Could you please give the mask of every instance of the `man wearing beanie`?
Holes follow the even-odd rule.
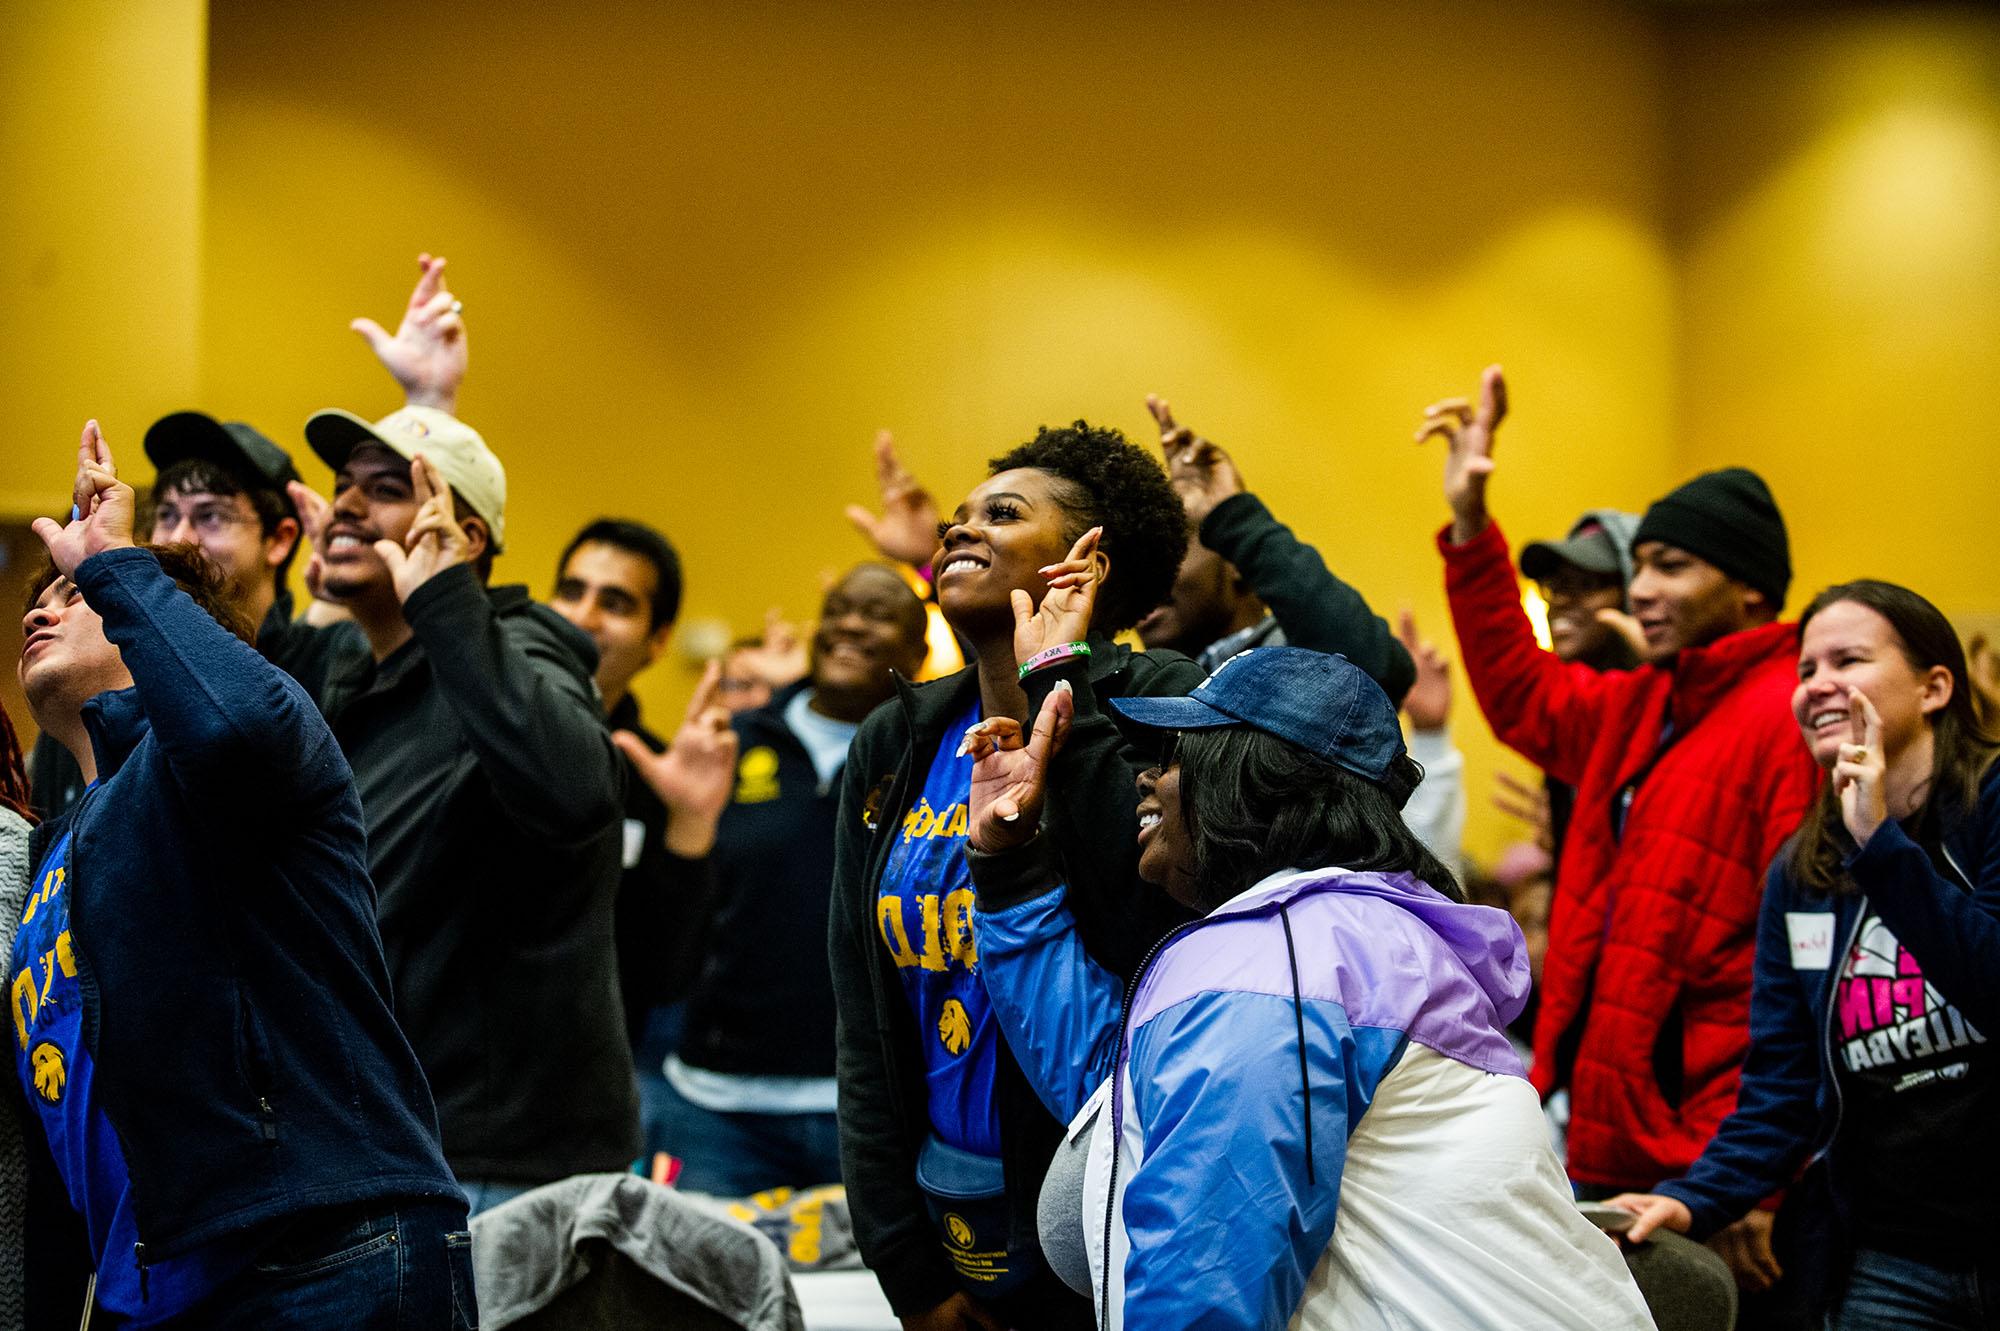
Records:
[[[1430,407],[1417,436],[1444,435],[1450,446],[1444,482],[1453,522],[1439,534],[1449,597],[1469,681],[1497,737],[1578,793],[1557,882],[1530,1075],[1544,1097],[1565,1085],[1571,1093],[1568,1172],[1586,1199],[1674,1177],[1696,1158],[1735,1102],[1739,1067],[1746,1053],[1754,937],[1764,871],[1808,808],[1819,778],[1789,713],[1799,644],[1796,625],[1777,621],[1791,574],[1785,526],[1767,487],[1751,472],[1733,468],[1697,477],[1649,507],[1632,538],[1631,610],[1645,635],[1645,661],[1635,670],[1600,672],[1539,649],[1521,604],[1505,538],[1485,507],[1495,431],[1507,409],[1499,367],[1486,371],[1477,403],[1451,399]],[[1769,1212],[1759,1212],[1714,1240],[1748,1289],[1769,1283]]]

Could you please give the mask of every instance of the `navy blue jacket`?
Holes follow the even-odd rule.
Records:
[[[317,709],[297,683],[215,622],[172,582],[147,550],[105,551],[80,565],[74,581],[120,651],[136,687],[95,696],[83,707],[100,780],[67,815],[37,830],[36,854],[70,830],[70,925],[98,1099],[126,1153],[142,1265],[318,1207],[394,1198],[462,1198],[440,1151],[434,1105],[419,1065],[393,1014],[360,809],[348,765]]]
[[[1807,1160],[1820,1160],[1832,1214],[1813,1218],[1844,1240],[1852,1201],[1843,1172],[1844,1157],[1868,1144],[1843,1139],[1832,1042],[1833,990],[1857,930],[1871,906],[1905,947],[1921,959],[1925,974],[1980,1031],[2000,1030],[2000,763],[1983,780],[1976,808],[1944,820],[1942,870],[1901,824],[1887,821],[1848,862],[1848,873],[1861,892],[1829,896],[1805,890],[1788,871],[1790,848],[1772,865],[1761,909],[1752,994],[1750,1045],[1736,1107],[1687,1174],[1656,1189],[1687,1204],[1694,1218],[1690,1236],[1703,1239],[1792,1183]],[[1829,942],[1824,966],[1794,966],[1793,939],[1818,937],[1812,918],[1789,923],[1787,917],[1822,917]]]

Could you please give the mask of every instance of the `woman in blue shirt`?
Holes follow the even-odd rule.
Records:
[[[1924,598],[1895,584],[1861,580],[1824,590],[1803,613],[1795,719],[1828,780],[1797,836],[1773,866],[1761,914],[1751,1012],[1752,1040],[1736,1108],[1686,1176],[1612,1201],[1637,1213],[1633,1241],[1661,1226],[1701,1239],[1793,1183],[1801,1164],[1814,1163],[1787,1209],[1813,1237],[1796,1246],[1804,1288],[1830,1311],[1829,1328],[1976,1328],[2000,1322],[2000,1261],[1992,1254],[1990,1197],[2000,1186],[2000,1142],[1991,1129],[2000,1105],[2000,1075],[1987,1037],[2000,1028],[2000,744],[1974,712],[1965,657],[1950,622]]]

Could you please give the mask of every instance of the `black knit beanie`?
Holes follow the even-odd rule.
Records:
[[[1767,486],[1754,472],[1743,468],[1728,468],[1699,475],[1654,503],[1645,513],[1632,540],[1633,546],[1655,540],[1684,550],[1710,563],[1732,577],[1765,594],[1775,612],[1781,608],[1791,577],[1788,541],[1783,519]]]

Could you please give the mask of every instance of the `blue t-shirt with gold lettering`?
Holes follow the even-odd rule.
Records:
[[[70,838],[66,832],[47,852],[34,880],[14,946],[9,1002],[20,1080],[42,1128],[71,1203],[84,1221],[97,1274],[96,1303],[131,1327],[149,1326],[192,1308],[247,1263],[251,1254],[245,1245],[222,1242],[148,1266],[143,1281],[136,1260],[137,1231],[130,1200],[130,1180],[121,1147],[110,1121],[92,1099],[93,1062],[83,1037],[85,1011],[70,932]]]
[[[893,959],[915,1017],[927,1075],[929,1120],[936,1135],[954,1147],[992,1157],[1000,1153],[999,1119],[994,1097],[999,1031],[980,978],[972,925],[974,895],[967,858],[967,816],[973,758],[956,754],[960,735],[980,718],[978,701],[947,730],[915,802],[903,816],[882,877],[877,904],[878,935]]]

